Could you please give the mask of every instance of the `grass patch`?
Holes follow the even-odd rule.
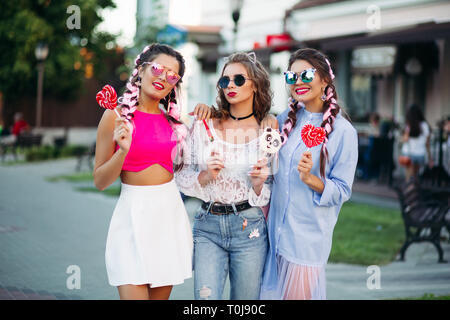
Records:
[[[25,163],[36,162],[40,162],[58,159],[63,159],[75,157],[79,157],[85,155],[89,150],[89,146],[79,145],[69,145],[61,147],[50,145],[43,145],[39,146],[34,146],[25,148],[23,147],[16,147],[16,156],[13,160],[5,161],[4,164],[11,165],[15,165]],[[12,155],[12,150],[6,153],[8,153]]]
[[[433,295],[435,294],[427,294],[429,293],[425,294],[421,297],[412,297],[396,299],[394,300],[450,300],[450,295],[438,296]]]
[[[104,194],[108,196],[117,197],[120,195],[120,186],[112,186],[110,187],[109,187],[103,191],[101,191],[97,189],[94,187],[81,187],[75,188],[79,191],[84,192],[91,192],[100,193]]]
[[[47,181],[52,182],[67,181],[72,183],[87,182],[93,182],[93,177],[92,172],[83,172],[67,175],[62,175],[50,177],[45,178]],[[108,196],[117,197],[120,195],[120,186],[115,186],[111,186],[103,191],[101,191],[94,187],[86,186],[80,186],[74,188],[77,190],[83,192],[87,192],[102,193]]]
[[[347,202],[343,206],[339,215],[338,221],[334,230],[332,250],[330,255],[329,262],[336,262],[364,265],[386,265],[394,260],[402,245],[404,240],[404,228],[400,210],[382,208],[370,205]]]
[[[5,167],[10,166],[12,166],[25,164],[29,163],[25,160],[5,160],[0,162],[0,165]]]
[[[80,182],[93,181],[93,177],[92,172],[81,172],[83,173],[79,173],[68,175],[62,175],[50,177],[46,178],[47,181],[54,182],[64,181],[73,182]]]

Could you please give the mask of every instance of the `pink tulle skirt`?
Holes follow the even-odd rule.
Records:
[[[272,299],[281,300],[326,300],[326,283],[325,270],[324,266],[316,266],[295,264],[289,261],[280,255],[277,255],[277,261],[278,277],[276,290],[272,291],[262,291],[260,298],[264,300]]]

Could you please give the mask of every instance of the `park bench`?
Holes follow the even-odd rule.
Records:
[[[444,167],[440,165],[429,168],[427,166],[419,178],[419,182],[423,193],[422,197],[431,198],[434,200],[442,202],[443,206],[444,204],[450,205],[450,176]],[[447,213],[445,221],[446,227],[449,234],[450,235],[450,214]]]
[[[75,156],[77,156],[77,160],[76,171],[80,171],[84,162],[86,162],[91,170],[93,170],[93,164],[95,157],[96,143],[94,143],[86,149],[80,151],[78,155]]]
[[[42,135],[38,134],[21,134],[17,137],[16,146],[16,147],[27,148],[35,146],[40,146],[41,144],[42,139]]]
[[[412,179],[407,183],[395,187],[398,197],[400,201],[402,216],[405,228],[406,238],[404,243],[400,251],[400,260],[404,261],[405,252],[412,243],[425,241],[430,242],[435,246],[438,252],[439,256],[438,262],[446,262],[443,257],[443,251],[440,243],[441,239],[441,231],[443,227],[448,227],[448,221],[446,215],[448,220],[449,206],[446,203],[428,198],[429,194],[424,193],[417,180]]]
[[[10,151],[13,155],[15,160],[17,160],[17,150],[18,148],[25,149],[30,148],[34,146],[40,146],[42,141],[42,135],[40,134],[23,133],[19,135],[18,135],[16,139],[13,143],[2,144],[0,147],[2,155],[2,161],[4,161],[4,158],[8,151]]]

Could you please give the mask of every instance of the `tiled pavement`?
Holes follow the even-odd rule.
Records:
[[[47,291],[43,290],[37,292],[31,289],[27,288],[19,288],[10,286],[6,287],[0,286],[0,300],[79,300],[83,297],[76,295],[67,295],[60,293],[51,293]]]

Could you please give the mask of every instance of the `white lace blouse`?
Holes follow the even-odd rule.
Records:
[[[273,157],[259,150],[259,137],[256,137],[247,143],[232,143],[225,141],[218,137],[214,129],[212,119],[207,122],[215,142],[210,141],[206,128],[201,120],[194,121],[186,140],[186,145],[183,160],[184,164],[182,170],[175,174],[176,182],[181,192],[188,196],[196,197],[206,202],[212,201],[227,204],[237,203],[248,200],[251,206],[264,206],[269,203],[271,191],[271,175],[266,181],[259,196],[254,191],[248,173],[252,170],[251,165],[255,164],[265,156],[269,159],[269,168],[271,168],[271,160]],[[203,187],[199,184],[198,177],[200,172],[207,169],[206,161],[210,156],[213,149],[222,156],[224,163],[224,167],[220,172],[216,180],[213,180]],[[239,142],[238,132],[235,131],[235,141]]]

